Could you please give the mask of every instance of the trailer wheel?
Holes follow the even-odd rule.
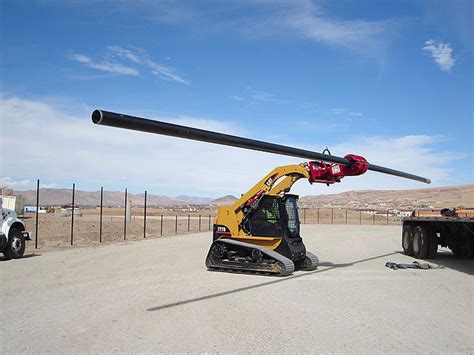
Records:
[[[6,249],[2,252],[7,260],[12,259],[17,259],[22,257],[25,251],[26,243],[21,231],[16,228],[10,230],[7,244]]]
[[[429,244],[430,238],[429,234],[427,230],[424,226],[418,225],[413,230],[413,255],[417,258],[423,259],[427,257],[429,249]]]
[[[409,256],[413,256],[413,226],[406,224],[404,224],[402,230],[402,245],[404,252],[404,254]]]

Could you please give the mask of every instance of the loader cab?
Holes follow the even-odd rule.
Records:
[[[248,216],[244,219],[243,224],[244,229],[249,235],[269,237],[277,237],[287,239],[300,238],[300,224],[297,204],[298,196],[289,194],[282,197],[267,195],[263,197],[256,209],[250,212]]]

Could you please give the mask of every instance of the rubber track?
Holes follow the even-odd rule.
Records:
[[[280,254],[268,249],[264,247],[253,244],[229,239],[219,239],[214,242],[221,242],[225,244],[229,244],[244,247],[244,248],[257,249],[272,259],[276,260],[281,264],[283,268],[282,272],[276,274],[269,271],[257,271],[234,268],[225,267],[219,266],[208,266],[209,270],[226,271],[230,271],[240,273],[265,274],[275,275],[280,276],[285,276],[289,275],[294,272],[295,268],[294,263],[289,259]],[[210,254],[207,255],[206,262],[210,255]]]
[[[305,256],[311,260],[311,266],[304,269],[309,271],[314,270],[318,267],[319,263],[319,260],[317,256],[312,253],[307,251]]]

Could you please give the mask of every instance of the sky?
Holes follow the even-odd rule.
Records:
[[[243,193],[276,166],[302,163],[300,159],[93,125],[89,116],[95,108],[197,127],[321,152],[327,146],[334,155],[356,154],[364,156],[369,162],[427,177],[433,181],[431,187],[474,183],[473,0],[429,1],[348,0],[330,1],[290,0],[169,1],[155,0],[128,1],[96,0],[2,0],[0,4],[0,77],[1,159],[0,184],[21,190],[34,188],[39,178],[43,187],[69,188],[74,181],[81,190],[124,190],[176,196],[181,194],[214,197]],[[340,184],[329,186],[298,181],[293,191],[301,195],[336,193],[349,190],[425,188],[425,184],[369,171],[362,176],[345,178]]]

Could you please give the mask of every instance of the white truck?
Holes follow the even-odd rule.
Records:
[[[0,250],[6,259],[14,259],[21,258],[25,252],[26,244],[26,240],[31,240],[31,233],[26,231],[25,224],[22,220],[18,219],[16,212],[8,208],[3,208],[3,199],[0,195],[0,210],[1,214],[0,229]]]

